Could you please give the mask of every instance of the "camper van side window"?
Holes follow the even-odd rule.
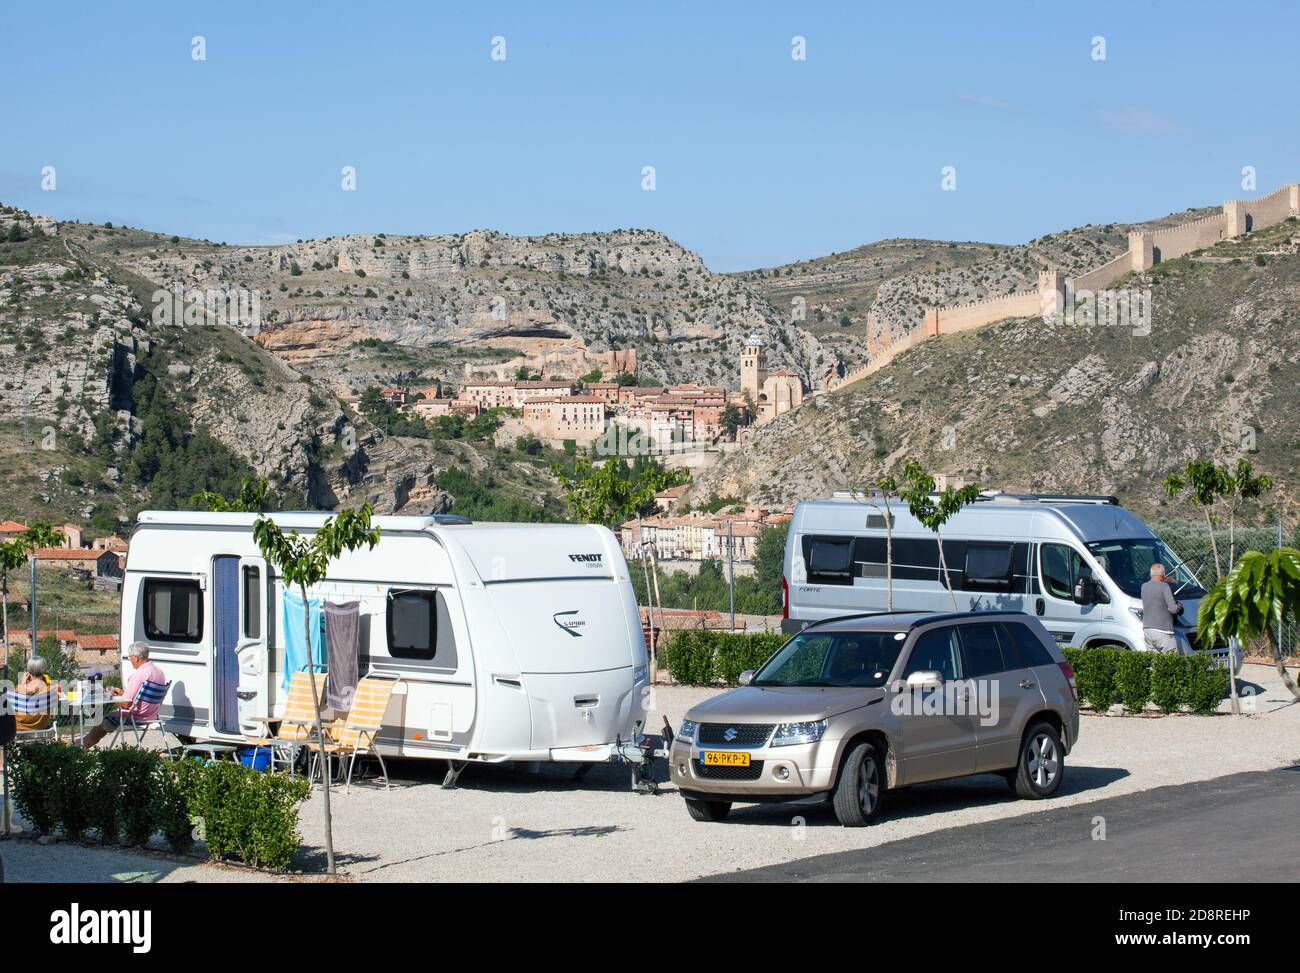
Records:
[[[1012,591],[1012,544],[985,543],[972,541],[968,543],[966,552],[963,589],[979,591]]]
[[[387,641],[390,655],[395,658],[430,660],[435,656],[437,644],[437,619],[436,592],[427,590],[390,591],[387,609]]]
[[[806,537],[805,544],[807,573],[808,581],[814,584],[830,584],[851,585],[853,580],[853,538],[845,537]]]
[[[143,607],[145,634],[150,641],[196,643],[202,639],[203,601],[198,580],[148,578],[143,581]]]
[[[1075,581],[1086,571],[1086,565],[1081,556],[1071,546],[1060,544],[1043,544],[1040,550],[1041,572],[1042,582],[1048,593],[1057,599],[1072,600]]]

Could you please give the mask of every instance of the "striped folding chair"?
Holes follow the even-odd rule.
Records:
[[[267,725],[268,732],[258,736],[245,733],[245,740],[255,748],[270,750],[272,771],[278,761],[282,766],[287,765],[292,775],[299,753],[312,734],[317,706],[322,706],[327,677],[324,673],[315,673],[316,698],[313,704],[310,674],[306,671],[293,672],[283,715],[279,717],[258,717],[255,721]],[[269,724],[279,724],[274,734],[269,732]]]
[[[165,751],[169,758],[173,756],[172,749],[167,739],[167,733],[159,717],[142,721],[137,718],[133,707],[120,712],[118,725],[108,745],[111,749],[120,740],[125,745],[125,731],[129,729],[133,734],[136,747],[141,747],[144,733],[150,730],[157,730],[160,734]],[[147,681],[140,686],[132,703],[161,704],[169,692],[172,682],[162,683]]]
[[[331,757],[336,756],[341,760],[348,759],[346,786],[350,791],[350,783],[357,756],[368,755],[378,758],[386,790],[390,787],[385,763],[377,748],[377,736],[382,727],[384,715],[395,686],[402,680],[371,675],[363,678],[358,682],[349,712],[344,720],[335,722],[329,728],[332,739],[321,743],[310,741],[305,746],[314,756],[318,766],[324,763],[323,773],[329,773]]]
[[[22,693],[15,690],[9,690],[6,695],[7,708],[15,717],[30,716],[51,716],[51,704],[52,697],[50,691],[33,694]],[[57,739],[57,729],[51,717],[48,725],[38,729],[17,729],[15,741],[25,741],[45,739]]]

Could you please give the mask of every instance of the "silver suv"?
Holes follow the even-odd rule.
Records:
[[[1049,798],[1061,786],[1065,756],[1078,738],[1079,723],[1074,673],[1052,638],[1035,618],[1018,612],[968,613],[883,613],[847,616],[813,623],[785,644],[759,670],[743,673],[740,687],[695,705],[686,715],[671,747],[671,773],[694,820],[721,821],[735,802],[831,803],[842,826],[870,825],[878,816],[884,791],[917,783],[981,773],[1000,773],[1021,798]]]

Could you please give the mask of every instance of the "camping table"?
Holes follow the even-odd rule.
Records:
[[[236,759],[235,754],[238,748],[234,745],[210,742],[202,742],[185,745],[182,751],[182,757],[201,754],[206,754],[210,760],[218,760],[224,755],[229,755],[232,759]]]
[[[115,707],[117,702],[124,698],[100,693],[88,693],[82,692],[74,702],[68,693],[61,694],[58,698],[59,704],[65,704],[71,709],[76,710],[76,718],[79,737],[85,738],[85,715],[87,710],[102,707],[105,713],[109,712],[111,707]]]

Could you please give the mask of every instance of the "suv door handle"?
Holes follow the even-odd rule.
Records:
[[[1025,689],[1033,688],[1034,684],[1031,680],[1025,679],[1019,683],[1020,688]]]

